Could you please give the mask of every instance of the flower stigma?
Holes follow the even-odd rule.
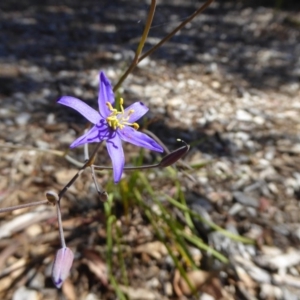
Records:
[[[123,106],[123,98],[120,98],[120,109],[121,111],[116,110],[118,109],[113,108],[110,102],[106,102],[106,104],[108,108],[111,112],[110,116],[107,117],[106,120],[108,124],[111,128],[115,130],[118,128],[122,129],[126,126],[131,126],[135,129],[137,130],[140,126],[136,123],[132,123],[128,122],[128,121],[130,117],[134,112],[134,110],[129,110],[129,111],[125,113]]]

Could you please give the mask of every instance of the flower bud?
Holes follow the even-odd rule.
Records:
[[[186,145],[179,148],[170,153],[164,157],[162,159],[160,163],[159,162],[159,167],[167,167],[173,164],[180,159],[181,159],[182,156],[187,153],[190,147],[190,146],[186,144]]]
[[[55,260],[53,264],[52,271],[52,279],[54,283],[57,288],[60,288],[65,280],[68,276],[73,262],[74,256],[73,252],[69,249],[69,248],[66,247],[59,249],[56,254]]]

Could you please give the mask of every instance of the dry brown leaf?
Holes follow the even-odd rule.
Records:
[[[56,214],[54,210],[49,210],[45,209],[43,210],[36,210],[16,217],[10,221],[3,224],[0,228],[0,238],[7,237],[16,232],[25,228],[26,228],[31,225],[51,218],[56,216]]]
[[[173,280],[173,286],[175,293],[178,297],[182,297],[183,295],[183,293],[179,285],[180,278],[181,276],[180,277],[180,272],[177,270],[175,270],[175,272]]]
[[[14,280],[23,273],[26,265],[26,259],[24,258],[20,259],[19,259],[14,263],[2,271],[2,274],[9,274],[9,276],[8,277],[4,277],[1,279],[0,280],[0,291],[7,290],[5,289],[9,288]]]
[[[239,266],[235,266],[237,267],[235,268],[239,278],[241,280],[247,289],[248,288],[253,289],[256,285],[256,284],[245,270]]]
[[[93,250],[89,250],[85,249],[83,253],[83,263],[84,263],[89,267],[90,271],[94,273],[100,280],[103,285],[106,286],[108,285],[108,277],[107,267],[105,263],[97,252]]]
[[[154,241],[156,242],[152,242],[144,244],[143,244],[135,248],[137,249],[133,250],[137,253],[146,253],[156,259],[160,259],[168,253],[166,248],[164,244],[159,241]]]
[[[0,271],[1,269],[0,275],[2,276],[4,275],[3,271],[5,263],[8,257],[12,255],[16,250],[17,252],[19,245],[20,247],[20,243],[18,241],[16,242],[12,242],[5,248],[1,251],[0,256]]]
[[[195,290],[198,290],[209,278],[209,273],[204,271],[199,270],[195,270],[187,273],[187,276],[190,282],[195,288]],[[178,285],[184,295],[191,295],[193,292],[183,277],[182,278],[180,274],[179,282],[178,280]]]
[[[212,272],[208,272],[200,270],[194,270],[186,273],[187,276],[192,286],[194,287],[195,291],[199,291],[204,292],[211,295],[216,299],[222,299],[223,295],[222,288],[219,278]],[[176,269],[173,282],[174,289],[176,293],[179,297],[183,295],[188,296],[192,295],[194,291],[192,291],[185,279],[181,277],[180,272]]]
[[[77,298],[75,289],[73,284],[70,279],[71,278],[67,278],[63,284],[62,287],[62,291],[67,300],[76,300]]]
[[[225,296],[225,292],[222,288],[222,285],[218,277],[215,276],[208,280],[208,282],[201,287],[201,291],[205,293],[209,294],[215,298],[216,300],[220,299],[224,299],[229,300],[228,294],[227,296]]]
[[[73,229],[71,228],[76,228],[81,225],[82,225],[83,221],[83,219],[80,215],[80,217],[72,218],[65,220],[62,221],[63,227],[65,229],[69,229],[67,228]]]

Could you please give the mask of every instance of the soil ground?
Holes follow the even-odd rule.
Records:
[[[127,105],[141,99],[150,109],[146,123],[168,148],[174,149],[178,146],[176,138],[183,139],[192,146],[184,161],[193,167],[192,181],[179,171],[180,182],[192,209],[201,213],[206,212],[213,221],[224,228],[255,239],[256,245],[252,247],[225,241],[202,228],[198,234],[220,252],[232,258],[232,269],[221,272],[219,280],[224,299],[300,299],[300,203],[300,11],[251,6],[233,2],[215,2],[155,53],[140,64],[123,84],[121,92]],[[73,110],[57,105],[56,100],[63,95],[71,95],[84,100],[91,106],[96,107],[99,71],[104,70],[114,85],[132,59],[147,16],[147,1],[43,1],[26,0],[22,1],[0,1],[0,141],[1,145],[0,168],[0,193],[1,207],[42,200],[47,189],[60,190],[76,171],[76,167],[64,159],[51,154],[50,150],[65,151],[76,137],[81,134],[87,122]],[[68,201],[63,208],[68,241],[77,253],[71,276],[61,293],[54,288],[50,278],[50,265],[59,243],[54,210],[49,207],[1,215],[0,290],[3,299],[20,299],[23,294],[29,299],[116,299],[115,293],[107,281],[104,263],[93,251],[105,248],[105,218],[97,203],[97,193],[91,188],[92,180],[87,174],[68,193]],[[147,254],[136,254],[135,249],[141,245],[131,242],[135,269],[130,270],[133,279],[125,291],[131,299],[178,299],[179,292],[174,283],[174,267],[164,267],[162,271],[159,258],[149,260]],[[159,1],[149,38],[145,46],[146,50],[155,44],[181,21],[194,12],[200,3],[193,1],[166,1]],[[209,290],[201,290],[195,299],[220,298]],[[138,154],[137,148],[125,145],[128,163]],[[133,220],[129,227],[136,234],[147,230]],[[109,160],[103,148],[98,157],[98,164],[107,165]],[[99,179],[105,187],[111,181],[110,174],[106,173]],[[69,154],[83,161],[82,149],[75,149]],[[156,190],[165,190],[165,185],[153,179]],[[145,163],[155,158],[146,152]],[[181,298],[193,299],[181,290]],[[158,242],[154,234],[148,243]],[[134,293],[140,288],[143,295]],[[36,148],[49,151],[40,152]]]

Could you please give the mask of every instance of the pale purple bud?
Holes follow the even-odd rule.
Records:
[[[68,276],[73,262],[74,256],[73,252],[69,249],[69,248],[66,247],[59,249],[56,254],[55,260],[53,264],[52,273],[52,279],[54,283],[57,288],[60,288],[65,280]]]

